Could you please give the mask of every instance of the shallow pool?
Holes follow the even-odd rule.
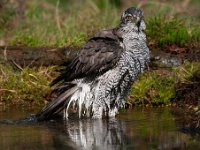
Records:
[[[49,149],[47,150],[56,149],[97,149],[102,150],[107,149],[111,150],[124,149],[194,149],[200,149],[200,139],[189,134],[186,134],[180,131],[183,125],[181,119],[182,115],[181,110],[175,111],[169,108],[133,108],[135,109],[121,111],[119,115],[115,118],[109,119],[99,119],[95,120],[89,119],[83,119],[81,120],[73,119],[66,121],[56,121],[15,124],[0,124],[0,149],[4,150],[15,149]],[[25,117],[38,111],[34,109],[8,108],[2,108],[0,110],[0,120],[9,119],[13,120]]]

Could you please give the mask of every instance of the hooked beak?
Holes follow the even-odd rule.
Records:
[[[138,15],[136,18],[137,23],[138,22],[140,22],[140,17]]]
[[[136,19],[136,24],[139,29],[141,21],[141,20],[139,16],[137,16]]]

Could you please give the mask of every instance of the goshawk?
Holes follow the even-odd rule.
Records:
[[[149,50],[146,41],[146,36],[144,31],[146,27],[143,18],[143,13],[140,8],[130,7],[122,13],[120,23],[116,28],[108,30],[104,30],[96,34],[88,40],[79,53],[67,67],[64,73],[63,73],[52,82],[52,85],[57,84],[53,92],[59,95],[54,99],[37,114],[37,120],[45,120],[50,118],[54,115],[64,111],[64,118],[68,118],[69,114],[69,109],[72,108],[79,117],[85,117],[100,118],[104,116],[112,117],[118,113],[118,109],[125,106],[125,98],[129,93],[132,83],[137,79],[138,75],[144,71],[146,65],[149,61]]]

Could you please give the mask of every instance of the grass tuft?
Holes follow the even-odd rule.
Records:
[[[41,45],[39,46],[45,45],[45,41],[44,43],[43,40],[31,34],[19,33],[18,33],[11,39],[10,44],[13,45],[17,45],[30,46],[34,46]]]
[[[153,43],[159,47],[162,47],[166,45],[170,45],[175,44],[179,46],[185,46],[189,43],[190,37],[188,30],[184,21],[180,19],[172,17],[171,19],[159,16],[157,16],[155,17],[149,18],[147,21],[147,35],[153,42]]]
[[[149,39],[149,40],[155,47],[159,47],[163,48],[164,46],[175,45],[181,47],[187,47],[194,46],[198,47],[199,46],[200,38],[200,29],[198,25],[191,25],[193,26],[188,25],[188,24],[187,20],[182,19],[179,17],[180,18],[174,17],[169,18],[162,16],[154,16],[156,17],[151,17],[147,19],[147,36]]]
[[[176,74],[177,78],[177,82],[187,83],[192,81],[189,81],[194,77],[193,75],[198,71],[200,70],[200,63],[198,62],[185,62],[184,65],[182,65],[178,67],[173,68],[173,69]]]
[[[200,44],[200,26],[198,25],[194,26],[193,26],[191,30],[191,43],[193,43],[199,46]]]

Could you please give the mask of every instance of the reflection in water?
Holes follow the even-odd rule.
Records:
[[[156,111],[146,111],[142,112],[141,110],[136,111],[126,112],[121,114],[118,119],[102,120],[86,120],[74,121],[68,120],[70,121],[65,122],[65,130],[68,136],[75,144],[83,149],[137,149],[135,148],[144,149],[185,149],[191,146],[189,142],[188,142],[191,138],[187,135],[177,131],[177,127],[174,121],[174,118],[168,110]],[[195,146],[199,147],[199,143]]]
[[[125,137],[125,129],[124,122],[121,122],[115,119],[105,120],[98,119],[96,120],[85,120],[70,122],[65,122],[65,128],[68,135],[75,144],[83,148],[84,149],[117,149],[123,149],[127,139]]]
[[[181,116],[172,115],[170,109],[153,109],[149,110],[135,109],[122,112],[121,111],[119,116],[115,119],[98,119],[94,120],[90,119],[60,121],[54,121],[38,123],[14,125],[5,125],[0,124],[0,149],[71,149],[98,149],[102,150],[107,149],[112,150],[131,149],[200,149],[199,139],[195,139],[189,135],[183,133],[178,130],[181,126],[181,122],[174,122]],[[13,119],[22,118],[29,115],[32,112],[26,111],[22,112],[22,110],[11,109],[8,111],[0,111],[0,120],[5,119],[10,119],[13,113]]]

